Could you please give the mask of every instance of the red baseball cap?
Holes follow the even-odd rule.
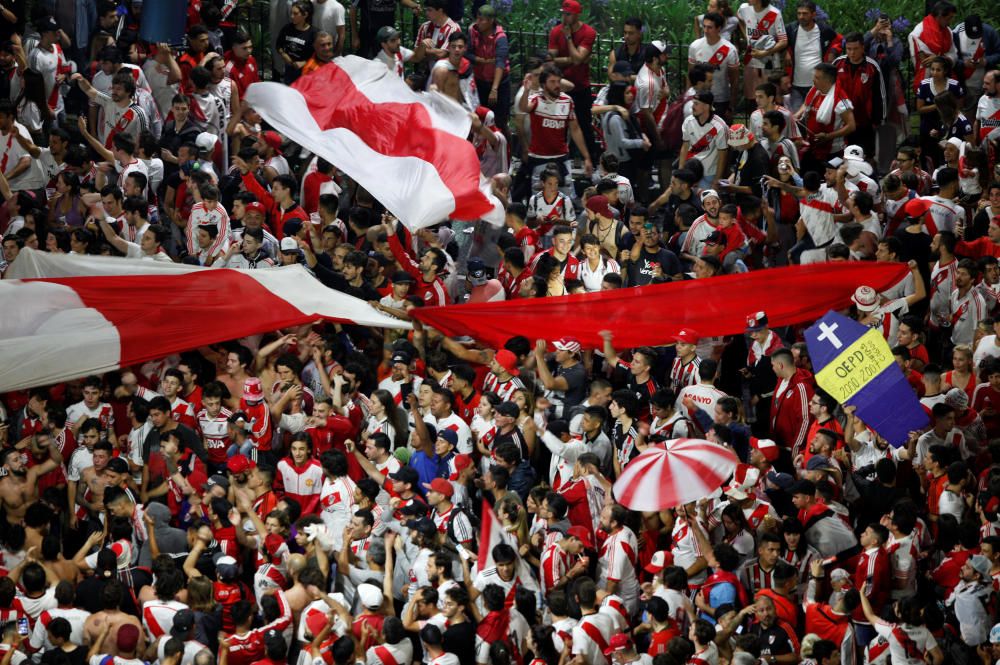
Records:
[[[610,206],[608,198],[602,195],[595,195],[588,198],[586,206],[587,209],[606,218],[614,219],[615,215]]]
[[[472,466],[473,462],[472,458],[466,454],[457,454],[454,459],[454,465],[456,472],[450,475],[450,480],[458,480],[459,475],[463,470]]]
[[[518,376],[520,373],[517,363],[517,358],[514,353],[506,349],[502,349],[496,352],[495,357],[496,362],[509,373],[514,376]]]
[[[266,216],[266,209],[262,203],[255,201],[244,204],[245,213],[256,212],[264,216]]]
[[[440,493],[449,498],[453,497],[454,491],[454,487],[451,482],[443,478],[434,478],[431,483],[423,483],[423,485],[426,489]]]
[[[910,200],[903,207],[904,213],[907,217],[914,218],[918,218],[927,213],[931,206],[931,202],[925,199],[917,197]]]
[[[689,328],[683,328],[673,337],[673,341],[681,343],[697,344],[699,337],[697,332]]]
[[[565,0],[562,2],[561,11],[564,13],[578,15],[582,13],[582,7],[580,3],[576,0]]]
[[[280,535],[272,533],[267,535],[264,540],[265,550],[271,557],[276,556],[281,547],[285,544],[285,540]]]
[[[589,530],[582,526],[573,526],[566,531],[566,535],[570,537],[577,537],[587,548],[592,549],[593,547],[591,535]]]
[[[673,553],[667,550],[661,550],[654,553],[649,563],[643,568],[650,573],[655,574],[674,564],[674,557]]]
[[[227,470],[234,475],[245,473],[251,469],[256,465],[244,455],[238,454],[230,458],[227,462]]]
[[[278,154],[282,154],[281,152],[282,138],[278,133],[272,130],[261,132],[260,137],[263,142],[275,150]]]
[[[610,657],[614,652],[627,650],[633,648],[633,644],[631,638],[625,634],[620,632],[613,635],[608,644],[608,647],[604,651],[605,656]]]
[[[776,442],[770,439],[759,439],[755,437],[750,437],[750,443],[753,448],[761,453],[767,461],[772,462],[778,459],[780,450]]]

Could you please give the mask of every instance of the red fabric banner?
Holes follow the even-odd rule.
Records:
[[[468,335],[494,348],[499,348],[512,336],[523,335],[531,339],[555,340],[563,336],[575,336],[585,348],[600,348],[602,343],[598,331],[613,330],[615,347],[620,349],[666,343],[682,328],[692,328],[702,337],[738,334],[745,332],[748,316],[763,309],[771,326],[783,326],[817,319],[829,310],[847,307],[856,288],[865,284],[881,291],[901,280],[908,272],[906,265],[898,263],[826,263],[770,269],[741,274],[560,297],[413,309],[410,315],[450,336]]]

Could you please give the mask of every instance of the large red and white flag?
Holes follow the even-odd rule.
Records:
[[[481,518],[478,556],[475,571],[480,572],[494,566],[493,550],[496,545],[504,543],[512,547],[515,552],[517,561],[516,576],[521,585],[538,592],[539,588],[538,583],[532,570],[520,555],[518,543],[514,536],[506,530],[493,509],[486,500],[483,500]],[[509,599],[512,599],[513,588]]]
[[[84,276],[0,280],[0,360],[0,393],[59,382],[142,363],[196,347],[326,319],[339,322],[391,328],[408,328],[409,324],[376,311],[364,301],[325,287],[300,266],[262,270],[194,269],[183,272],[174,263],[159,268],[155,262],[99,257],[67,257]],[[57,256],[31,263],[37,273],[50,275],[75,269],[59,267]],[[18,263],[33,256],[31,250],[24,249],[9,270],[24,274]]]
[[[437,92],[416,93],[382,63],[346,55],[297,80],[291,87],[270,81],[250,85],[245,99],[270,124],[282,134],[330,162],[360,184],[412,231],[451,219],[471,221],[482,218],[498,226],[503,225],[503,211],[499,201],[490,194],[489,182],[482,177],[475,149],[467,139],[471,125],[468,112],[451,99]]]

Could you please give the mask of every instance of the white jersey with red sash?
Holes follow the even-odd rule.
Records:
[[[709,121],[702,124],[693,115],[686,118],[682,125],[682,139],[688,146],[687,158],[698,158],[703,165],[705,175],[711,175],[716,173],[717,163],[720,156],[720,151],[727,149],[728,126],[722,118],[713,114]]]
[[[981,144],[987,140],[992,140],[1000,138],[1000,96],[992,96],[982,95],[979,99],[977,106],[976,119],[979,123],[979,136]]]
[[[597,612],[583,617],[572,631],[572,654],[582,656],[587,665],[606,665],[609,661],[603,652],[607,649],[614,630],[614,624],[611,618],[605,614]]]
[[[638,601],[638,593],[639,589],[635,571],[638,551],[637,539],[633,531],[629,527],[624,527],[609,536],[601,548],[598,563],[598,579],[617,583],[617,592],[622,598],[629,612],[634,612]]]

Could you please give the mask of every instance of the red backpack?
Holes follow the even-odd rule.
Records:
[[[682,125],[685,118],[684,113],[684,105],[694,97],[685,95],[671,103],[668,107],[660,123],[660,134],[666,151],[670,154],[679,153],[683,141],[682,136]]]

